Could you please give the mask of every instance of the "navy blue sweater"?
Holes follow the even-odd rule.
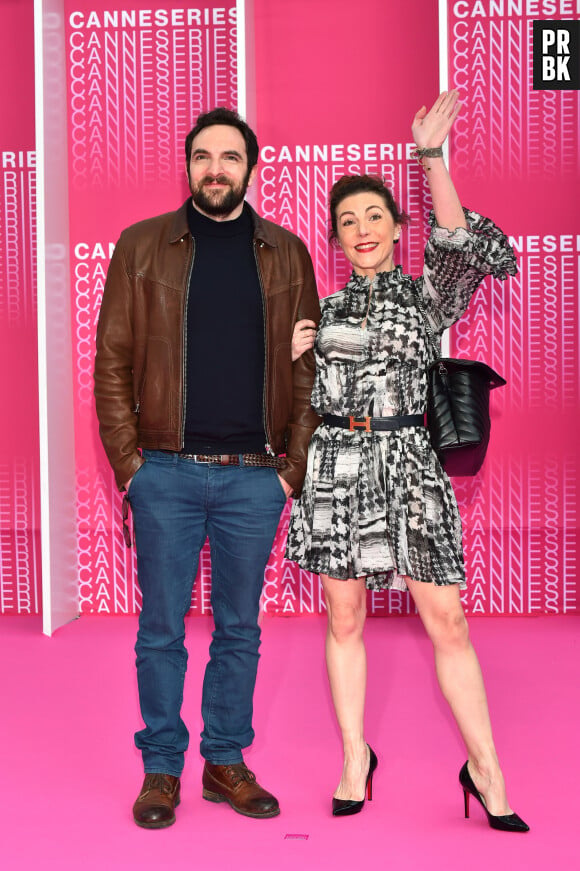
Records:
[[[266,440],[263,419],[263,400],[265,356],[263,303],[253,246],[253,224],[249,210],[245,207],[240,217],[231,221],[215,221],[199,213],[190,202],[188,210],[189,225],[194,241],[194,255],[187,309],[185,453],[226,453],[264,452]]]

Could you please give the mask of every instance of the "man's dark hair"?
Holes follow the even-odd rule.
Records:
[[[196,123],[187,136],[185,142],[186,164],[189,172],[193,140],[201,130],[214,125],[224,125],[231,126],[239,130],[245,141],[248,165],[248,175],[258,161],[259,149],[256,135],[246,122],[234,111],[223,107],[219,107],[198,116]]]

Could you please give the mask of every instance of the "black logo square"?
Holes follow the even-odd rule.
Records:
[[[543,20],[533,20],[533,90],[580,90],[580,21],[566,20],[551,21]]]

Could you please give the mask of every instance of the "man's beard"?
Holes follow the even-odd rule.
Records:
[[[239,186],[232,185],[231,181],[226,176],[210,177],[204,177],[194,189],[190,183],[190,187],[194,204],[204,213],[213,217],[224,217],[232,213],[244,199],[248,185],[249,173]],[[205,185],[212,182],[217,182],[228,186],[226,190],[206,188]]]

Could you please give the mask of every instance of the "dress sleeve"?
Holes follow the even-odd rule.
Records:
[[[430,216],[431,234],[426,247],[423,275],[419,283],[425,308],[435,330],[441,332],[455,322],[466,310],[472,295],[485,276],[490,274],[501,280],[517,273],[517,264],[513,249],[504,233],[490,220],[475,212],[464,209],[468,229],[460,228],[450,231],[437,225],[433,211]]]
[[[311,397],[311,406],[320,413],[320,409],[324,409],[328,386],[327,382],[328,378],[327,369],[324,358],[322,356],[318,345],[315,338],[314,350],[315,368],[315,374]],[[327,297],[320,300],[321,318],[318,326],[317,337],[318,337],[323,326],[327,325],[329,321],[329,302]]]

